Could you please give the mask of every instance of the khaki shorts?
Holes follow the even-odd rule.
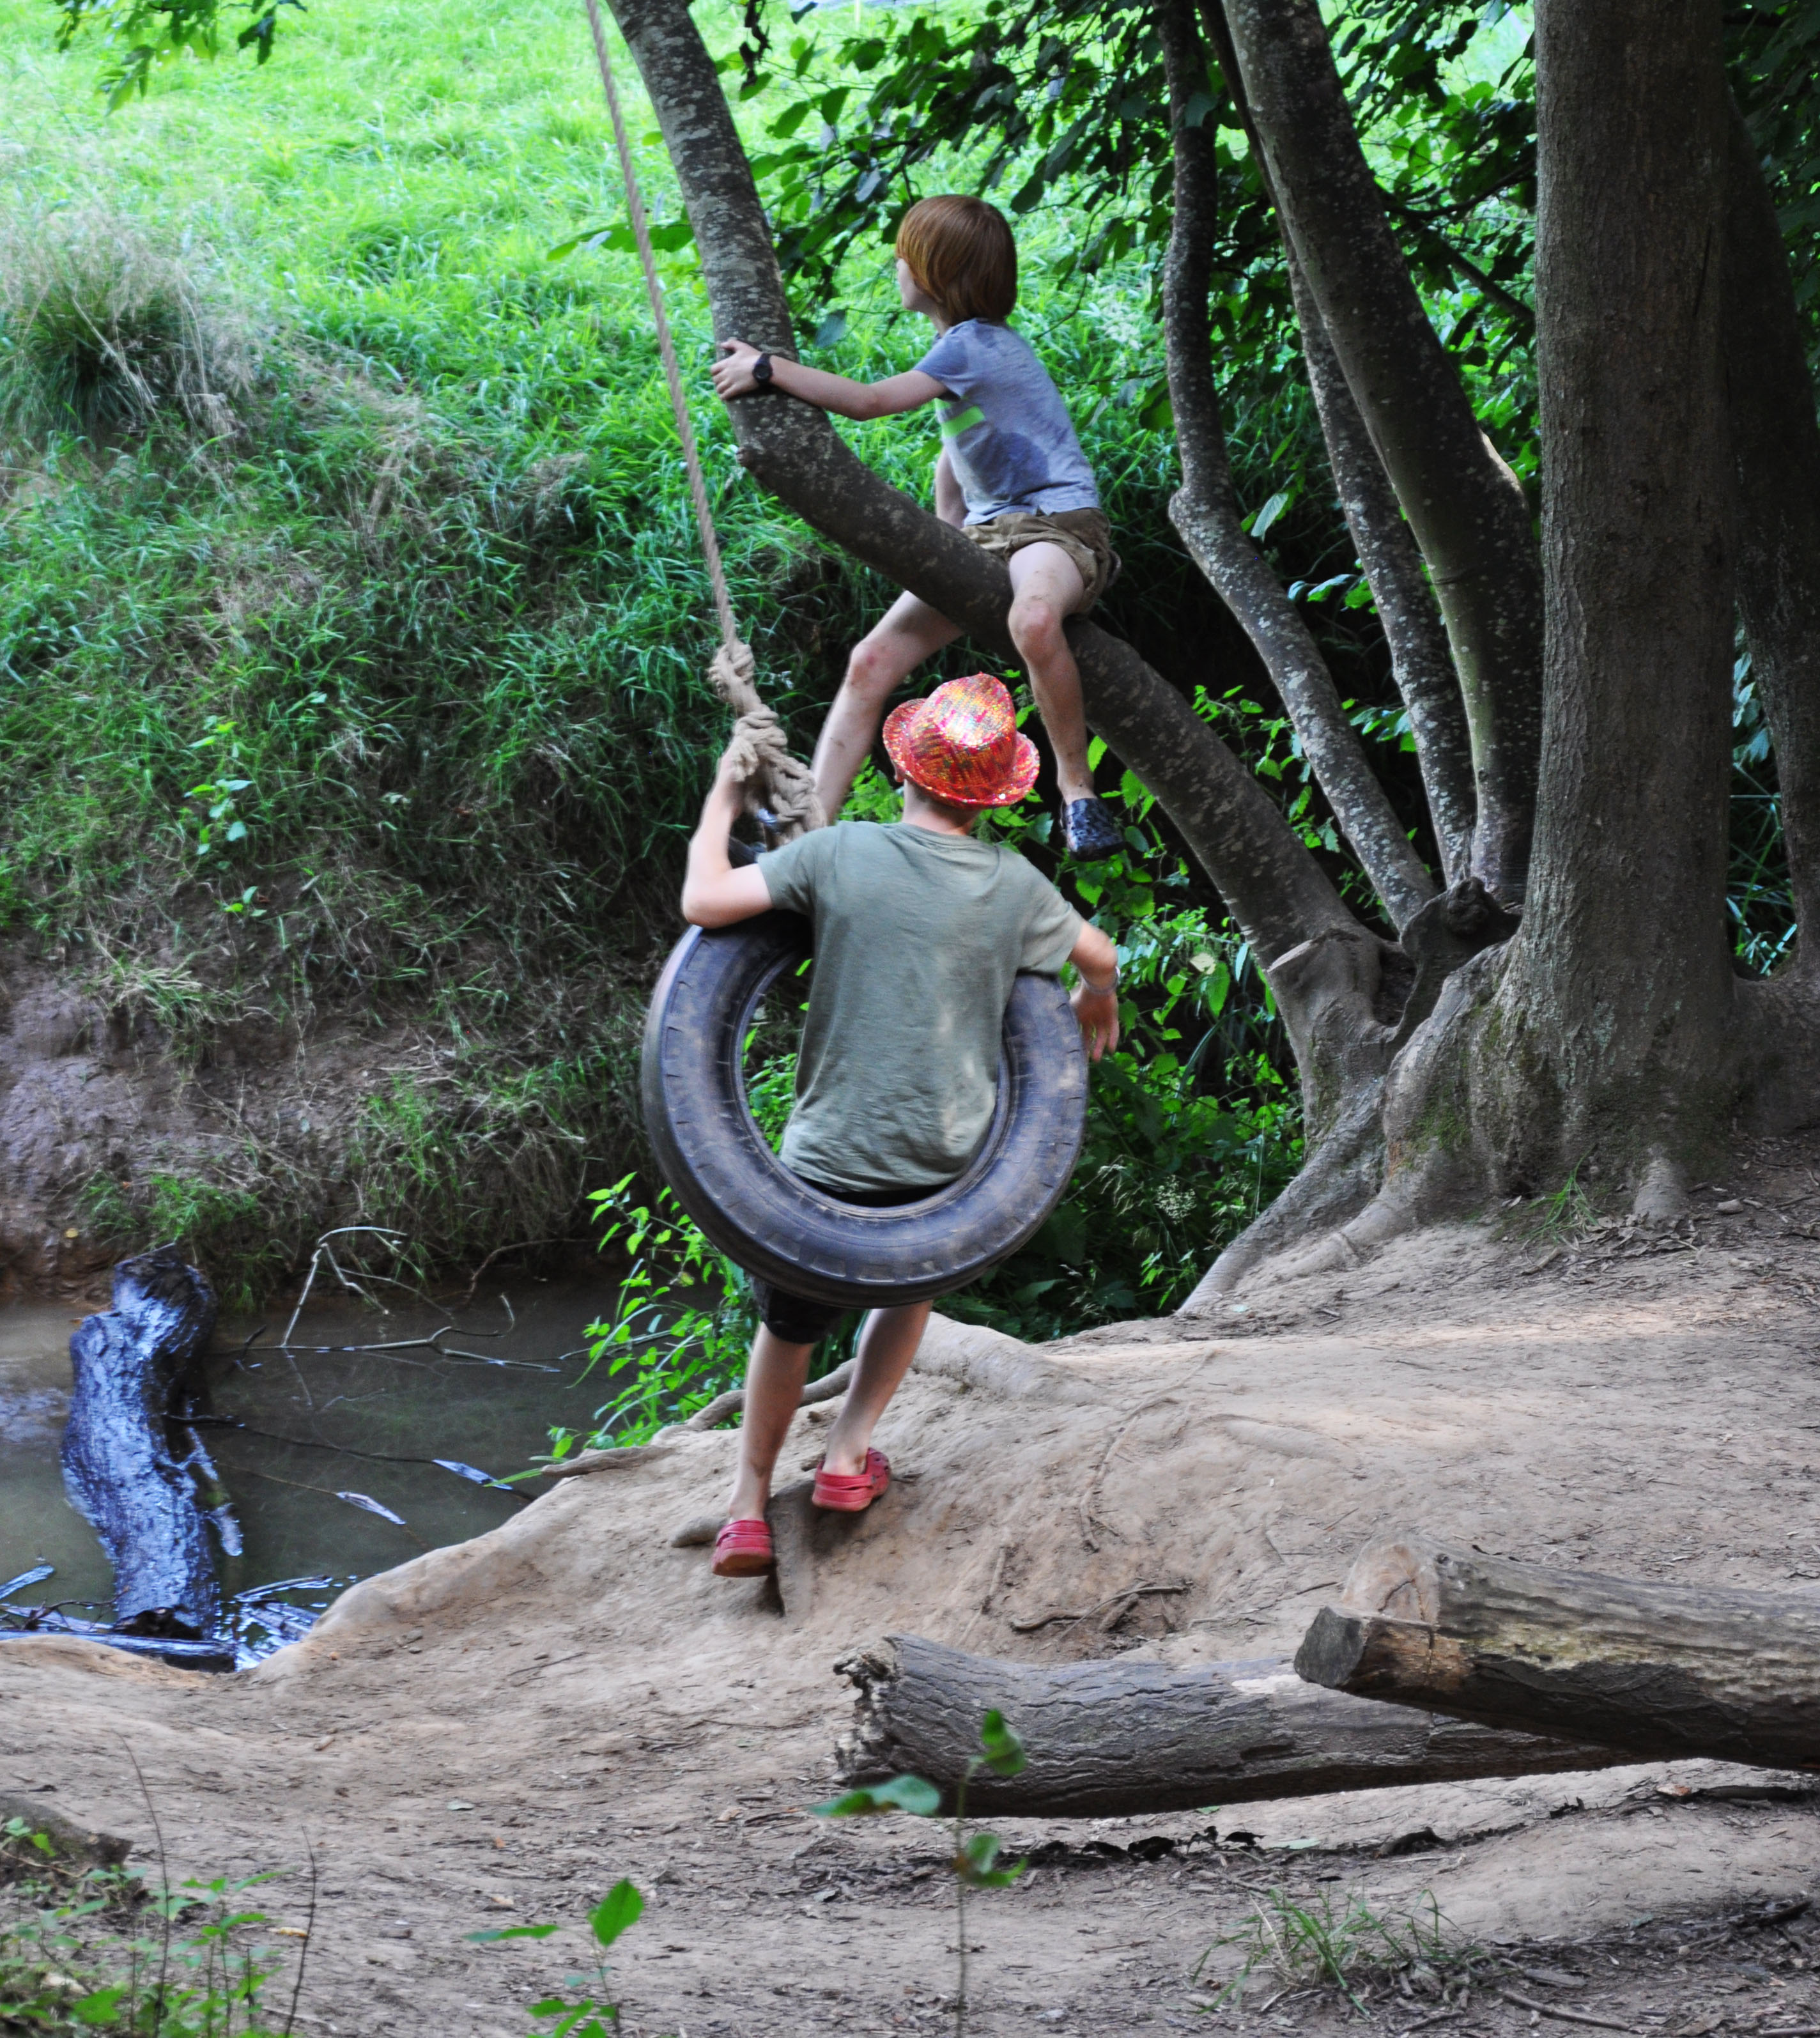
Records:
[[[1089,508],[1042,514],[1011,510],[982,523],[963,526],[965,536],[989,553],[1004,559],[1028,546],[1040,543],[1055,544],[1071,559],[1081,574],[1085,593],[1073,613],[1085,614],[1093,608],[1117,578],[1122,565],[1111,545],[1110,525],[1102,510]]]

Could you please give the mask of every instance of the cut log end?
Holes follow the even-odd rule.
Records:
[[[1425,1536],[1409,1534],[1368,1545],[1352,1567],[1341,1602],[1318,1613],[1295,1659],[1299,1674],[1333,1691],[1448,1714],[1506,1731],[1564,1733],[1606,1744],[1633,1760],[1702,1757],[1784,1768],[1820,1767],[1820,1605],[1811,1596],[1629,1580],[1443,1548]]]

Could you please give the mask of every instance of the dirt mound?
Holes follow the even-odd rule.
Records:
[[[854,1643],[910,1631],[982,1653],[1041,1662],[1126,1649],[1175,1662],[1287,1653],[1360,1543],[1406,1523],[1485,1550],[1635,1575],[1750,1586],[1820,1574],[1820,1542],[1807,1502],[1819,1471],[1820,1369],[1809,1303],[1820,1262],[1795,1199],[1814,1180],[1792,1172],[1699,1196],[1692,1228],[1510,1241],[1469,1226],[1405,1240],[1367,1267],[1254,1286],[1207,1316],[1093,1333],[1033,1354],[974,1332],[940,1333],[880,1430],[898,1478],[868,1516],[821,1522],[787,1506],[779,1582],[724,1585],[675,1533],[718,1509],[731,1474],[731,1434],[678,1435],[641,1460],[562,1483],[496,1533],[405,1565],[345,1595],[308,1639],[246,1676],[217,1681],[151,1670],[67,1642],[0,1650],[0,1710],[13,1784],[53,1784],[66,1814],[144,1839],[118,1734],[130,1732],[180,1862],[212,1873],[300,1859],[307,1831],[326,1862],[324,1913],[310,1996],[326,2029],[507,2034],[579,1949],[476,1949],[464,1933],[533,1915],[572,1918],[622,1873],[641,1881],[652,1907],[618,1956],[630,2031],[755,2033],[914,2026],[937,2016],[954,1945],[939,1831],[905,1819],[834,1829],[810,1819],[848,1703],[831,1665]],[[1060,1843],[1027,1881],[975,1907],[981,2031],[1117,2029],[1194,2016],[1195,1960],[1275,1887],[1315,1901],[1440,1910],[1481,1940],[1618,1934],[1602,1973],[1629,2023],[1706,1986],[1672,1974],[1686,1917],[1791,1896],[1808,1875],[1820,1825],[1804,1782],[1687,1764],[1606,1774],[1235,1808],[1167,1819],[1013,1828],[1018,1843]],[[817,1453],[827,1407],[800,1415],[781,1464],[797,1479]]]

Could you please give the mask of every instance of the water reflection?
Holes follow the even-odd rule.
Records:
[[[414,1303],[378,1310],[342,1297],[312,1297],[278,1349],[289,1309],[264,1324],[224,1325],[206,1362],[210,1395],[195,1430],[217,1472],[241,1547],[219,1551],[220,1577],[244,1652],[260,1653],[295,1637],[346,1583],[498,1525],[526,1503],[520,1491],[493,1483],[543,1451],[551,1426],[584,1426],[600,1396],[598,1378],[576,1391],[585,1360],[580,1332],[611,1301],[603,1282],[569,1279],[497,1287],[456,1314]],[[60,1603],[74,1619],[107,1619],[112,1577],[92,1529],[66,1499],[56,1457],[71,1386],[67,1339],[77,1320],[66,1306],[19,1305],[0,1312],[0,1585],[49,1565],[51,1574],[0,1596],[10,1606]]]

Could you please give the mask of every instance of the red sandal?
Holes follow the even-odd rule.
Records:
[[[719,1531],[715,1541],[711,1569],[713,1575],[726,1578],[753,1577],[773,1570],[775,1563],[773,1539],[766,1522],[761,1519],[737,1519],[728,1521]]]
[[[838,1475],[818,1466],[812,1495],[813,1505],[823,1510],[849,1512],[862,1512],[886,1491],[890,1483],[889,1460],[877,1449],[868,1449],[862,1472],[857,1475]]]

